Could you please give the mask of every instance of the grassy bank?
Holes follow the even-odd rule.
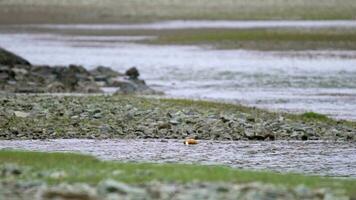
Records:
[[[98,184],[101,180],[110,178],[122,182],[135,185],[141,185],[156,181],[167,183],[176,182],[174,183],[211,182],[222,182],[234,184],[245,184],[251,182],[260,182],[264,184],[282,185],[289,188],[295,187],[302,184],[312,189],[319,188],[329,188],[333,191],[343,189],[349,197],[356,197],[356,193],[354,189],[356,186],[356,180],[352,179],[339,179],[320,177],[306,176],[294,174],[282,174],[267,172],[258,172],[238,170],[227,167],[219,166],[206,166],[175,164],[150,164],[124,163],[105,161],[100,161],[92,157],[74,154],[53,153],[20,152],[8,151],[0,151],[0,164],[10,163],[18,166],[23,167],[23,171],[17,176],[17,180],[27,181],[40,180],[50,184],[57,184],[66,182],[71,184],[79,182],[84,182],[93,185]],[[49,174],[61,171],[62,176],[53,176]],[[7,177],[0,177],[1,180]]]
[[[100,139],[115,138],[139,138],[144,139],[148,138],[183,139],[187,137],[193,137],[198,139],[217,140],[273,140],[286,139],[309,140],[323,139],[330,140],[347,140],[354,141],[356,137],[356,122],[336,121],[325,116],[312,113],[301,115],[268,112],[268,111],[238,105],[201,101],[145,98],[133,96],[107,96],[103,95],[91,96],[9,95],[0,97],[0,139],[38,139],[71,138],[96,138]]]
[[[263,20],[294,19],[298,20],[303,19],[355,19],[355,13],[356,7],[353,0],[343,0],[339,1],[329,0],[320,1],[316,0],[299,0],[295,1],[275,0],[238,0],[234,1],[228,0],[215,1],[205,0],[185,0],[175,1],[155,0],[151,1],[141,0],[133,0],[129,1],[121,0],[57,1],[35,0],[4,0],[0,2],[0,23],[4,24],[23,23],[96,23],[129,22],[182,19],[187,19],[236,20]]]
[[[250,29],[244,30],[238,29],[234,30],[228,29],[208,29],[206,30],[179,30],[169,33],[162,32],[157,34],[158,35],[157,39],[147,42],[157,44],[210,45],[217,48],[224,49],[241,49],[264,50],[321,50],[325,49],[336,50],[356,50],[356,29]]]

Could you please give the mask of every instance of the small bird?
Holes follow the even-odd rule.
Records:
[[[185,145],[194,145],[198,144],[197,140],[193,139],[186,139],[184,142]]]

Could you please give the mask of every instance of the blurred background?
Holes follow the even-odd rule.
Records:
[[[356,38],[356,3],[352,0],[223,0],[218,1],[204,0],[79,0],[75,1],[63,0],[0,0],[0,46],[28,59],[33,64],[60,65],[79,64],[88,69],[103,65],[122,72],[135,65],[139,69],[141,76],[151,88],[165,92],[167,96],[183,98],[205,99],[231,102],[273,110],[301,113],[311,111],[342,119],[356,120]]]

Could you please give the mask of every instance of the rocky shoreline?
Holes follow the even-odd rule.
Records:
[[[312,200],[319,199],[330,199],[339,200],[349,199],[345,194],[330,191],[324,188],[318,189],[311,189],[303,185],[301,185],[291,189],[281,185],[266,184],[257,182],[242,184],[220,183],[201,183],[203,182],[185,184],[177,183],[164,183],[156,181],[149,184],[135,185],[131,185],[109,179],[101,181],[96,187],[85,183],[49,185],[43,182],[35,181],[31,182],[17,181],[0,181],[0,197],[12,199],[14,198],[25,199],[39,199],[43,200],[58,199],[99,200],[98,199],[108,200],[115,199],[137,199],[148,200],[152,199],[169,200],[175,199],[180,200],[213,199],[244,199],[248,200],[265,199],[290,199],[288,200],[308,199]],[[60,172],[57,172],[57,176],[66,175]],[[264,198],[255,198],[259,196]]]
[[[107,139],[113,138],[124,139],[179,139],[192,138],[208,140],[280,140],[284,139],[291,140],[333,140],[356,141],[356,128],[355,123],[328,119],[315,120],[299,117],[294,115],[271,113],[266,111],[235,105],[197,101],[148,98],[126,95],[87,95],[83,96],[43,95],[13,95],[0,95],[0,139],[10,140],[15,139],[56,139],[61,138],[65,139],[74,138]]]
[[[77,65],[61,66],[33,65],[27,60],[4,49],[0,48],[0,91],[11,93],[102,93],[102,87],[111,87],[117,89],[117,93],[132,94],[162,94],[159,92],[154,90],[147,86],[144,80],[139,79],[139,71],[134,67],[130,68],[124,73],[117,72],[108,67],[101,66],[89,71],[82,66]]]

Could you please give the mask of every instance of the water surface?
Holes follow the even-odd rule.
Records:
[[[41,151],[72,152],[79,152],[94,155],[102,159],[136,162],[183,163],[216,164],[221,165],[221,164],[244,169],[248,169],[265,170],[283,172],[292,172],[323,175],[330,176],[337,176],[356,177],[356,143],[346,143],[314,141],[275,141],[271,142],[251,141],[200,141],[198,145],[192,146],[185,146],[181,140],[84,140],[72,139],[68,140],[60,139],[62,140],[36,141],[0,141],[0,148],[10,148]]]

